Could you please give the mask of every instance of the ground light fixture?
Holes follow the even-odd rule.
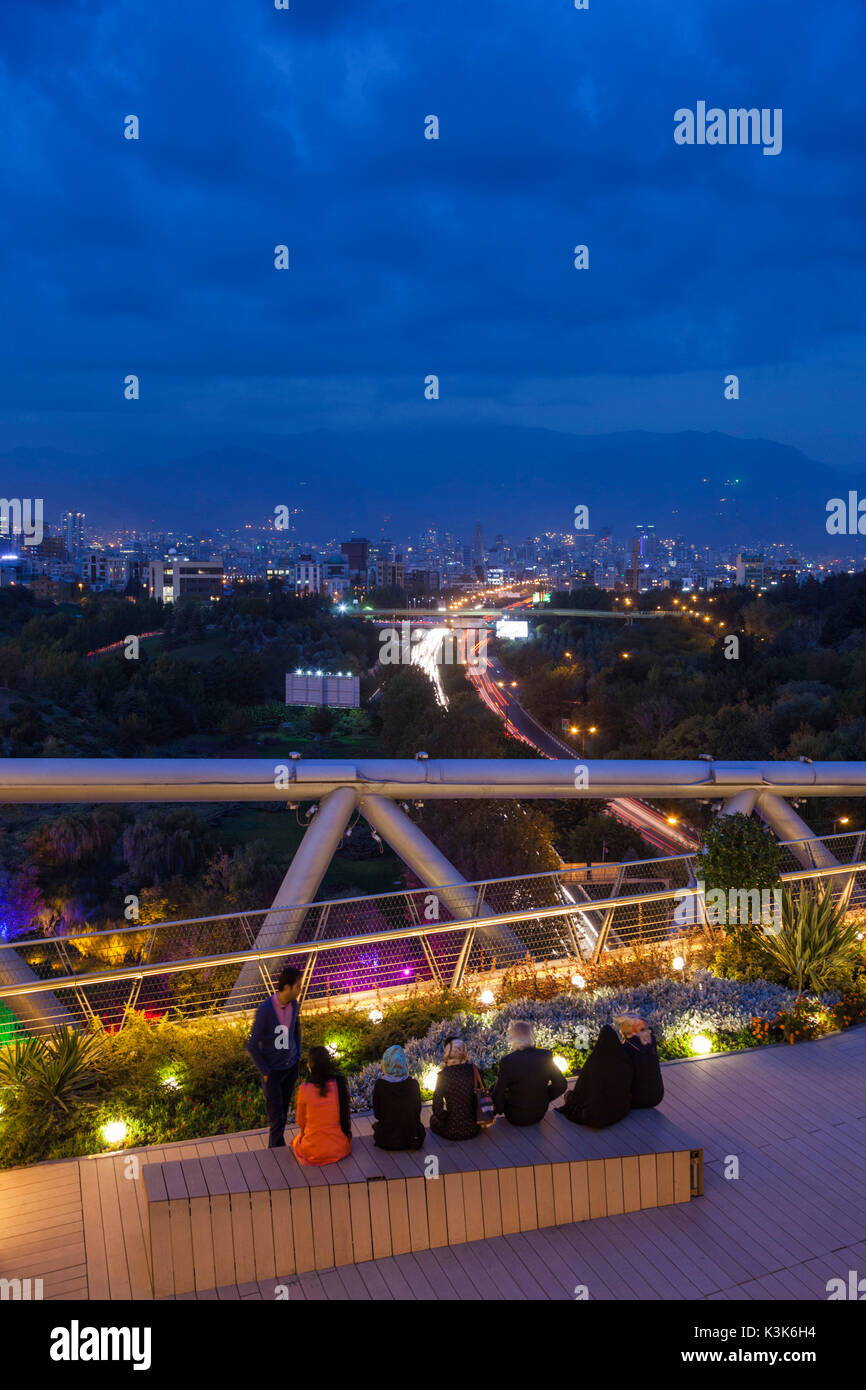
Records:
[[[122,1143],[127,1134],[127,1126],[125,1122],[121,1121],[114,1121],[106,1124],[102,1127],[101,1132],[103,1139],[107,1144],[112,1145]]]
[[[683,971],[685,968],[685,959],[680,955],[676,955],[672,961],[672,969],[676,971]]]
[[[492,1005],[495,1001],[495,997],[493,993],[490,989],[484,989],[480,995],[480,1002],[486,1005]]]
[[[693,1052],[697,1055],[707,1055],[712,1051],[713,1045],[711,1039],[705,1035],[701,1034],[695,1034],[690,1040],[690,1045]]]
[[[383,1013],[379,1008],[375,1008],[369,1011],[368,1017],[371,1022],[375,1024],[382,1022],[384,1017]]]
[[[568,1068],[568,1062],[566,1058],[560,1055],[555,1054],[552,1059],[554,1064],[563,1074],[567,1074]]]
[[[434,1091],[437,1083],[439,1073],[439,1069],[434,1067],[429,1069],[424,1075],[422,1079],[422,1083],[425,1090]]]
[[[339,1054],[339,1050],[335,1043],[326,1043],[326,1049],[329,1055],[333,1058],[337,1057]]]
[[[172,1090],[180,1090],[180,1084],[176,1076],[172,1074],[163,1078],[161,1084],[166,1088]]]
[[[586,987],[586,982],[583,976],[577,973],[571,976],[571,983],[574,988],[582,989]]]

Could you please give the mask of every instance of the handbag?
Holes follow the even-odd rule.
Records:
[[[481,1128],[488,1127],[494,1124],[496,1118],[493,1099],[490,1093],[485,1087],[478,1067],[474,1065],[475,1083],[475,1102],[476,1122]]]

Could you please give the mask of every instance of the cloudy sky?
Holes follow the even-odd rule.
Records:
[[[0,244],[3,258],[0,387],[3,455],[39,466],[39,450],[68,453],[82,483],[133,468],[221,449],[228,483],[232,448],[310,430],[349,431],[361,467],[379,430],[512,424],[594,435],[620,430],[713,431],[777,441],[858,477],[863,438],[866,101],[862,76],[866,15],[862,0],[596,1],[580,12],[567,0],[292,0],[289,12],[257,0],[6,0],[0,7]],[[770,158],[757,147],[677,146],[673,112],[697,105],[782,109],[783,152]],[[122,399],[126,374],[140,376],[140,401]],[[573,247],[589,245],[590,270],[573,269]],[[740,376],[740,400],[723,399],[726,374]],[[290,246],[291,270],[274,269],[276,244]],[[424,401],[424,377],[439,375],[440,400]],[[139,116],[140,140],[123,139],[126,115]],[[424,139],[425,116],[439,117],[440,140]],[[411,469],[393,481],[411,499]],[[175,476],[178,506],[185,502],[183,469]]]

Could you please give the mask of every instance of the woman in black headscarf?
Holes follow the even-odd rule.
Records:
[[[632,1061],[614,1028],[609,1025],[604,1025],[588,1058],[580,1072],[575,1084],[557,1113],[575,1123],[595,1128],[602,1128],[620,1121],[628,1114],[631,1107]]]
[[[638,1015],[625,1015],[615,1020],[633,1067],[631,1090],[631,1108],[651,1108],[657,1106],[664,1098],[664,1088],[656,1044],[652,1033],[646,1021]]]

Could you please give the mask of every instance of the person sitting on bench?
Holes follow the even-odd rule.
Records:
[[[633,1069],[631,1058],[614,1028],[609,1025],[604,1025],[586,1062],[580,1071],[576,1083],[563,1104],[556,1113],[572,1122],[594,1128],[602,1128],[621,1121],[630,1112]]]
[[[348,1089],[344,1077],[338,1074],[326,1048],[317,1046],[310,1049],[308,1061],[309,1079],[298,1087],[296,1103],[296,1119],[299,1129],[292,1141],[292,1149],[301,1164],[322,1165],[339,1161],[351,1153],[351,1130]]]
[[[444,1065],[438,1076],[433,1094],[430,1127],[433,1133],[443,1138],[456,1141],[468,1140],[480,1134],[481,1128],[477,1121],[476,1096],[476,1068],[469,1062],[465,1042],[458,1037],[446,1040],[444,1051]]]
[[[631,1090],[631,1108],[651,1108],[657,1106],[664,1098],[664,1088],[656,1044],[652,1033],[644,1019],[638,1015],[622,1015],[615,1020],[615,1024],[622,1038],[633,1067]]]
[[[420,1118],[422,1102],[419,1082],[409,1074],[407,1061],[402,1047],[394,1045],[385,1050],[382,1060],[382,1076],[375,1081],[372,1097],[374,1119],[373,1130],[374,1145],[389,1150],[416,1150],[424,1144],[426,1132]]]
[[[567,1079],[554,1063],[552,1051],[535,1047],[532,1025],[522,1020],[511,1020],[508,1030],[509,1053],[501,1059],[493,1092],[494,1107],[497,1114],[503,1114],[512,1125],[523,1126],[539,1123],[544,1117],[549,1104],[567,1090]]]

